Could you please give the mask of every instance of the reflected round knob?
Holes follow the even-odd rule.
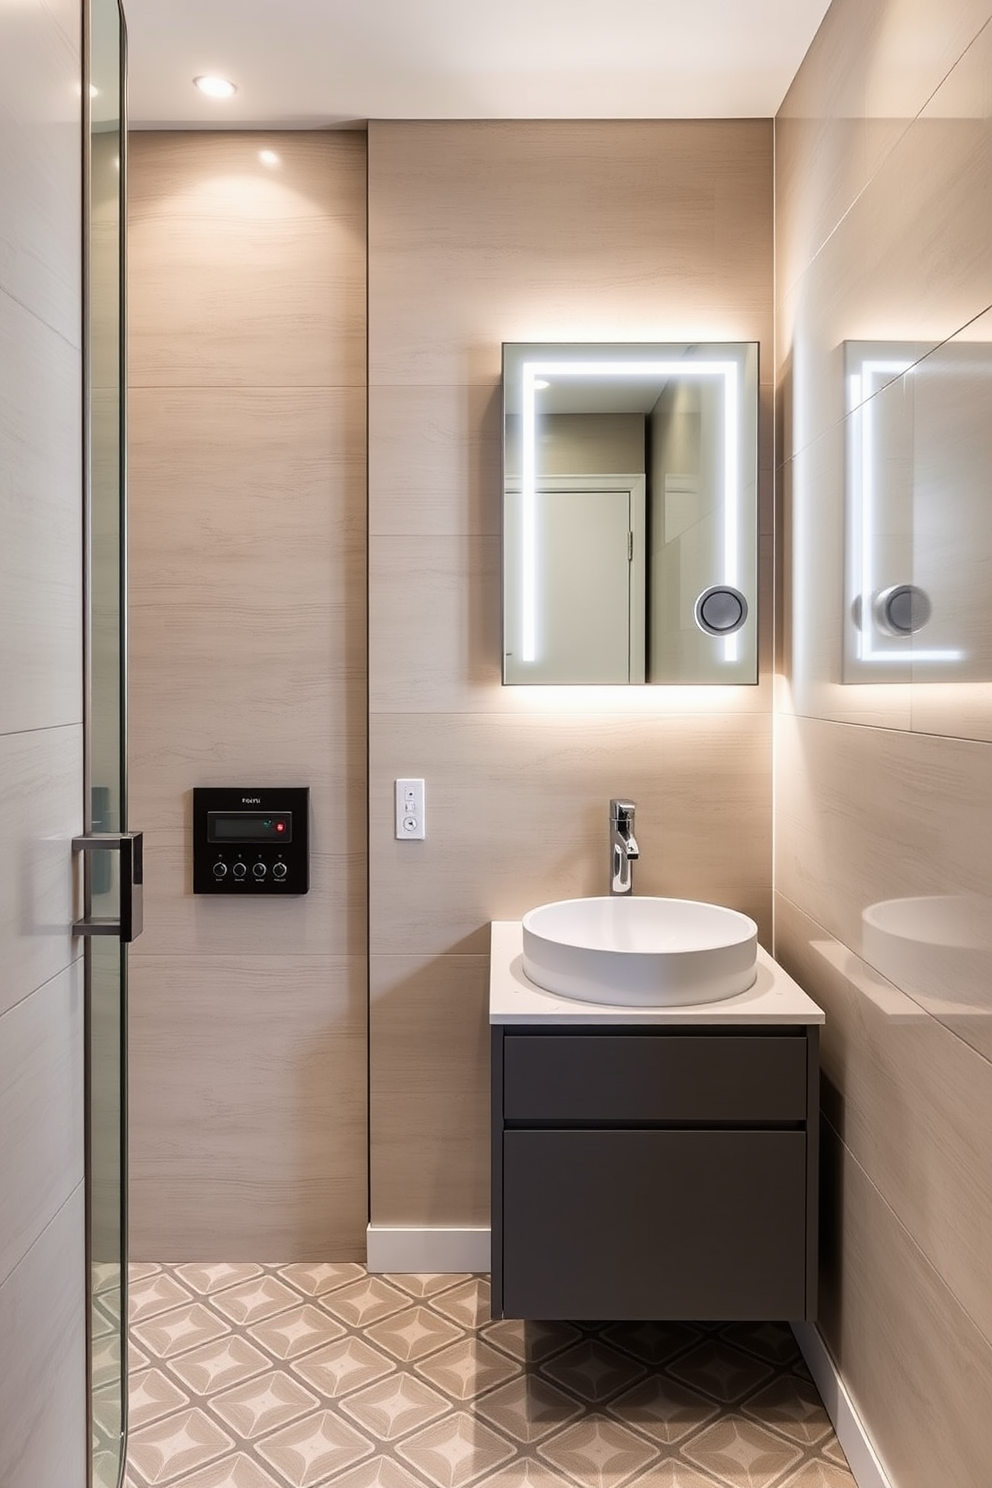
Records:
[[[220,861],[214,864],[213,869],[213,874],[216,880],[221,880],[226,876],[228,871],[227,865],[224,862]]]
[[[247,871],[246,865],[242,862],[236,862],[233,868],[233,876],[237,879],[242,880],[246,877]]]
[[[259,880],[263,879],[266,875],[267,871],[266,865],[261,862],[257,862],[253,865],[252,872],[254,877]]]
[[[277,862],[273,868],[273,876],[275,880],[282,881],[286,879],[288,871],[287,865],[282,862]]]

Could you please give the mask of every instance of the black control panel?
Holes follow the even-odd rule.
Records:
[[[201,787],[193,790],[193,889],[196,894],[299,895],[309,891],[309,788]]]

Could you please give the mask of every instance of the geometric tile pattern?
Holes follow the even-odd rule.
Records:
[[[126,1488],[854,1488],[854,1480],[789,1328],[780,1324],[492,1322],[488,1312],[489,1280],[481,1275],[370,1275],[359,1265],[213,1264],[133,1267],[130,1280],[130,1427]]]

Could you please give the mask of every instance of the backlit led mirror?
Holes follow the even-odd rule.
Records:
[[[512,344],[503,346],[504,475],[503,490],[503,682],[510,684],[754,683],[757,679],[757,454],[758,344]]]
[[[987,495],[987,476],[992,454],[992,428],[988,416],[988,394],[992,378],[992,347],[987,340],[955,340],[939,345],[895,341],[849,342],[845,344],[846,422],[846,558],[843,677],[845,682],[939,682],[987,680],[992,673],[992,636],[988,624],[988,556],[992,548],[992,512]]]

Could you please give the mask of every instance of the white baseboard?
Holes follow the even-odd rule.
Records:
[[[367,1268],[369,1272],[418,1273],[441,1273],[488,1272],[490,1268],[490,1228],[393,1227],[369,1224],[367,1230]]]
[[[811,1323],[793,1323],[792,1327],[798,1344],[815,1382],[859,1488],[895,1488],[880,1461],[857,1413],[841,1377],[817,1328]]]

